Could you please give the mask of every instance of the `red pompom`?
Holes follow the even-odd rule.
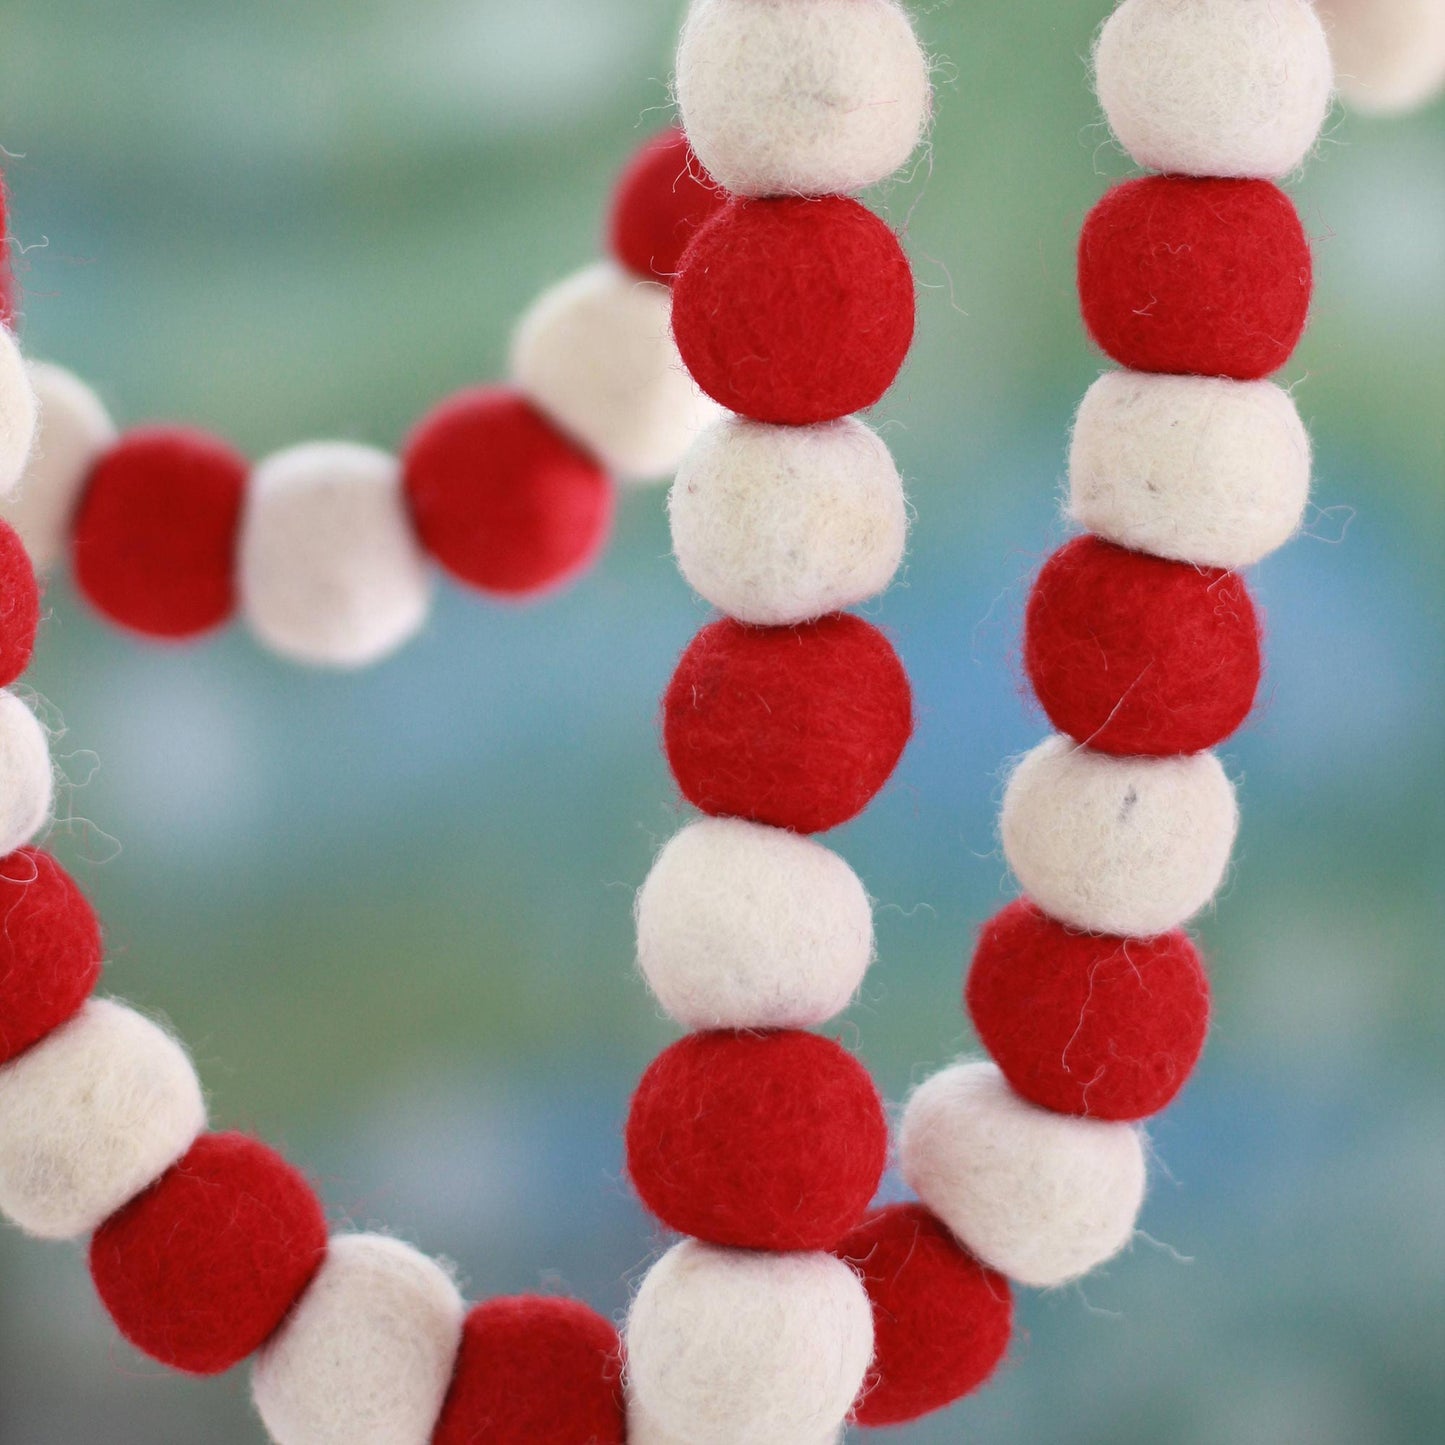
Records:
[[[74,523],[72,539],[75,578],[82,593],[103,614],[126,629],[165,640],[195,637],[226,622],[234,612],[237,536],[249,467],[245,459],[225,444],[205,434],[175,427],[137,430],[121,438],[97,463],[87,482]]]
[[[875,1192],[887,1160],[887,1121],[876,1089],[864,1067],[838,1044],[814,1034],[796,1031],[748,1032],[717,1031],[689,1035],[667,1049],[649,1066],[634,1095],[626,1131],[628,1171],[644,1203],[668,1228],[723,1246],[783,1251],[829,1249],[860,1220]]]
[[[540,1297],[497,1298],[474,1308],[467,1318],[452,1384],[430,1445],[622,1445],[626,1437],[625,1403],[621,1386],[621,1342],[613,1325],[585,1306],[572,1300]]]
[[[1012,1332],[1013,1302],[1007,1279],[982,1265],[956,1242],[948,1230],[922,1205],[904,1202],[873,1212],[835,1251],[861,1275],[872,1305],[875,1330],[874,1358],[868,1379],[852,1415],[856,1423],[870,1428],[912,1421],[961,1399],[991,1378],[1007,1350]]]
[[[1111,189],[1088,216],[1079,241],[1079,287],[1085,324],[1095,343],[1121,365],[1140,371],[1210,375],[1249,380],[1265,377],[1285,364],[1304,330],[1312,288],[1311,248],[1292,204],[1279,188],[1264,180],[1152,176],[1126,182]]]
[[[721,210],[726,199],[697,159],[680,129],[671,128],[649,140],[638,150],[619,179],[609,219],[609,245],[615,257],[627,269],[647,279],[670,282],[679,270],[682,253],[698,228]]]
[[[729,410],[766,423],[808,424],[845,416],[873,405],[893,382],[908,352],[914,331],[915,303],[912,271],[895,234],[881,219],[850,198],[735,199],[698,231],[684,254],[674,290],[673,329],[682,358],[700,387]]]
[[[0,859],[0,1065],[7,1063],[75,1016],[96,985],[102,970],[102,934],[94,911],[73,879],[48,853],[27,846]]]
[[[603,467],[564,436],[522,396],[503,388],[479,388],[454,395],[423,420],[409,440],[403,460],[406,493],[418,535],[428,552],[459,581],[485,592],[514,597],[536,595],[569,581],[594,560],[608,537],[613,509],[613,486]]]
[[[1054,726],[1097,752],[1157,756],[1193,753],[1213,746],[1236,731],[1252,707],[1261,676],[1260,625],[1244,581],[1237,573],[1162,559],[1122,548],[1092,536],[1080,536],[1052,554],[1035,583],[1026,609],[1024,661],[1035,692]]]
[[[327,1233],[322,1207],[304,1177],[265,1145],[238,1134],[203,1135],[183,1158],[156,1183],[101,1226],[91,1242],[90,1265],[97,1292],[122,1334],[138,1349],[169,1367],[192,1374],[213,1375],[229,1369],[264,1345],[320,1267],[326,1253]]]
[[[27,669],[33,654],[39,622],[39,591],[32,563],[18,535],[10,525],[0,520],[0,687],[7,687]]]
[[[1209,1021],[1209,985],[1196,948],[1182,930],[1147,939],[1076,933],[1046,915],[1027,899],[1017,900],[983,926],[967,984],[966,999],[978,1036],[1016,1092],[1045,1109],[1108,1120],[1137,1120],[1164,1109],[1183,1086],[1202,1052]]]
[[[909,678],[885,636],[854,615],[837,614],[795,627],[753,627],[725,618],[702,629],[682,656],[664,699],[664,742],[669,763],[684,797],[706,813],[740,817],[803,833],[821,832],[846,822],[864,809],[891,776],[913,730]]]

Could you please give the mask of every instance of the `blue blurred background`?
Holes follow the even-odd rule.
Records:
[[[569,595],[528,612],[445,591],[427,634],[388,665],[356,677],[312,676],[265,657],[240,632],[184,652],[135,645],[89,619],[57,580],[32,681],[64,736],[55,744],[70,781],[53,845],[99,902],[110,934],[109,989],[167,1017],[195,1049],[220,1125],[260,1131],[316,1174],[336,1221],[384,1225],[457,1263],[471,1294],[564,1288],[615,1314],[660,1244],[621,1178],[619,1131],[630,1083],[671,1033],[631,971],[630,894],[681,815],[656,745],[656,699],[702,612],[671,566],[660,490],[628,498],[611,552]],[[1445,116],[1370,123],[1337,115],[1296,197],[1319,252],[1315,327],[1287,372],[1320,449],[1316,504],[1304,537],[1257,572],[1272,660],[1264,706],[1226,755],[1246,805],[1237,869],[1204,930],[1217,992],[1217,1027],[1195,1083],[1151,1132],[1157,1163],[1142,1236],[1130,1253],[1077,1289],[1025,1298],[1010,1364],[982,1396],[888,1440],[1107,1445],[1390,1445],[1438,1440],[1445,1395],[1445,1096],[1440,1065],[1445,666],[1441,573],[1445,387]],[[440,394],[501,372],[509,325],[541,287],[592,257],[612,173],[641,137],[664,124],[676,4],[644,0],[251,0],[2,0],[0,110],[28,348],[95,381],[122,420],[178,419],[218,428],[254,453],[330,433],[388,446]],[[1056,500],[1071,409],[1101,365],[1080,336],[1070,250],[1086,208],[1125,164],[1096,117],[1082,61],[1104,0],[927,5],[919,25],[941,62],[935,147],[913,177],[876,198],[907,234],[922,288],[920,345],[878,417],[909,479],[918,519],[906,577],[872,612],[894,637],[915,681],[921,726],[896,783],[836,841],[878,897],[881,959],[844,1030],[892,1098],[972,1043],[957,1000],[972,929],[1010,892],[992,832],[1003,762],[1042,734],[1015,666],[1020,605],[1032,568],[1061,537]],[[172,1379],[119,1344],[91,1297],[79,1249],[46,1248],[0,1233],[0,1443],[12,1445],[258,1445],[242,1375],[202,1384]]]

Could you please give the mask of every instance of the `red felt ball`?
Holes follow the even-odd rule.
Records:
[[[919,1203],[898,1203],[871,1213],[842,1243],[835,1252],[860,1274],[872,1304],[875,1338],[873,1364],[852,1416],[856,1423],[873,1428],[916,1420],[971,1393],[991,1377],[1007,1351],[1012,1333],[1013,1302],[1008,1280],[984,1266],[958,1244],[946,1227]]]
[[[670,282],[678,272],[683,251],[697,229],[722,209],[726,198],[696,158],[681,129],[671,128],[650,139],[638,150],[621,175],[615,191],[608,224],[609,246],[616,259],[629,270],[647,279]]]
[[[979,1037],[1017,1093],[1054,1112],[1116,1120],[1137,1120],[1162,1110],[1182,1088],[1199,1058],[1207,1033],[1210,1009],[1208,980],[1195,946],[1182,930],[1146,939],[1077,933],[1051,918],[1024,898],[1001,911],[982,928],[966,989],[967,1005]]]
[[[557,1297],[497,1298],[474,1308],[467,1317],[452,1384],[430,1445],[622,1445],[626,1437],[625,1403],[621,1385],[622,1346],[617,1331],[608,1321],[578,1302]]]
[[[53,857],[38,849],[25,847],[0,859],[0,1065],[7,1063],[76,1015],[94,988],[102,972],[102,942],[99,921],[79,887]]]
[[[236,554],[239,525],[249,467],[246,459],[225,444],[205,434],[178,428],[157,427],[129,432],[99,459],[87,481],[72,529],[74,575],[81,592],[105,617],[141,635],[164,639],[189,639],[219,626],[232,616],[236,603]]]
[[[891,385],[911,347],[916,303],[911,268],[895,234],[881,219],[850,198],[832,197],[733,200],[697,232],[684,254],[674,289],[673,329],[682,358],[701,388],[728,409],[761,422],[807,424],[838,418],[871,407]]]
[[[668,1228],[718,1245],[782,1251],[830,1249],[859,1221],[874,1195],[887,1160],[888,1126],[877,1090],[864,1067],[836,1042],[801,1031],[741,1032],[717,1031],[691,1034],[665,1050],[647,1069],[633,1097],[626,1133],[628,1171],[644,1203]]]
[[[7,687],[27,669],[33,654],[39,622],[39,591],[32,563],[18,535],[10,525],[0,520],[0,687]]]
[[[509,597],[536,596],[573,579],[595,559],[609,535],[614,499],[612,482],[600,464],[563,435],[525,398],[504,388],[478,388],[454,395],[425,418],[408,441],[403,460],[405,490],[416,530],[426,550],[459,581],[484,592]]]
[[[199,1376],[227,1371],[261,1347],[274,1332],[321,1265],[328,1245],[323,1209],[303,1175],[265,1145],[239,1134],[205,1134],[160,1180],[104,1223],[91,1240],[90,1268],[99,1296],[122,1334],[140,1351],[172,1368]]]
[[[706,813],[743,818],[808,834],[838,826],[862,811],[890,777],[912,733],[911,691],[903,666],[883,633],[854,615],[836,614],[797,627],[752,627],[724,617],[700,631],[681,658],[664,698],[664,741],[669,764],[684,797]]]
[[[1037,577],[1026,608],[1024,660],[1033,689],[1055,727],[1096,751],[1119,754],[1162,756],[1197,752],[1219,743],[1241,725],[1252,707],[1261,677],[1260,624],[1244,581],[1237,573],[1167,560],[1121,548],[1093,536],[1081,536],[1055,552]]]
[[[1141,371],[1208,375],[1247,380],[1263,378],[1286,364],[1304,330],[1313,282],[1310,246],[1291,201],[1279,188],[1264,180],[1152,176],[1126,182],[1109,190],[1088,216],[1079,241],[1078,275],[1084,320],[1094,343],[1123,366]]]

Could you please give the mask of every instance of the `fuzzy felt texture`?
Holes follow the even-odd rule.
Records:
[[[805,834],[834,828],[860,813],[889,779],[912,733],[911,693],[907,675],[884,634],[853,615],[838,614],[792,628],[755,628],[725,618],[704,628],[685,651],[664,697],[664,741],[669,764],[683,795],[705,813],[740,817]]]
[[[413,521],[424,548],[455,578],[474,589],[506,597],[534,596],[569,582],[595,559],[609,534],[614,502],[613,485],[600,465],[560,433],[531,403],[507,388],[479,388],[454,395],[425,418],[409,440],[403,459],[404,486]]]
[[[1316,7],[1326,28],[1335,61],[1340,92],[1350,107],[1367,114],[1390,114],[1411,110],[1432,100],[1445,86],[1445,6],[1438,0],[1316,0]]]
[[[327,1229],[322,1207],[303,1175],[265,1145],[239,1134],[204,1134],[161,1179],[102,1225],[90,1242],[89,1267],[98,1295],[121,1333],[136,1348],[170,1368],[196,1375],[215,1375],[233,1367],[265,1344],[321,1266],[327,1248]]]
[[[38,404],[27,368],[17,343],[9,331],[0,324],[0,496],[8,495],[22,478],[34,442],[38,419]]]
[[[645,1205],[669,1228],[719,1245],[782,1251],[829,1249],[861,1218],[876,1190],[887,1160],[888,1124],[876,1089],[863,1066],[834,1041],[801,1031],[749,1032],[716,1031],[689,1035],[660,1054],[645,1072],[633,1097],[625,1134],[629,1174]]]
[[[1025,615],[1024,662],[1032,687],[1054,726],[1097,752],[1160,756],[1197,752],[1223,741],[1239,727],[1252,708],[1262,672],[1260,624],[1245,584],[1237,573],[1153,557],[1086,535],[1059,548],[1044,565],[1030,593]]]
[[[35,848],[22,848],[0,859],[0,1065],[10,1062],[77,1014],[101,977],[102,939],[98,918],[76,883],[51,855]]]
[[[982,928],[966,987],[966,1004],[980,1039],[1016,1092],[1043,1109],[1110,1120],[1138,1120],[1165,1109],[1187,1081],[1203,1049],[1210,1018],[1210,987],[1196,947],[1180,930],[1146,939],[1079,933],[1050,918],[1028,899],[1016,900]]]
[[[1206,176],[1281,177],[1294,170],[1313,149],[1331,102],[1333,79],[1330,51],[1311,0],[1123,0],[1103,26],[1093,58],[1097,93],[1114,135],[1140,166],[1163,172]]]
[[[912,271],[895,234],[884,221],[857,203],[838,195],[809,200],[735,201],[698,231],[684,254],[674,292],[672,324],[682,358],[701,388],[729,410],[759,421],[796,425],[832,420],[874,405],[892,384],[911,346],[916,312]]]
[[[722,208],[726,198],[698,160],[681,129],[672,127],[646,141],[629,162],[617,183],[608,220],[608,244],[614,258],[637,277],[670,284],[679,269],[682,253],[696,230]]]
[[[872,1427],[905,1423],[942,1409],[977,1389],[993,1375],[1007,1351],[1012,1334],[1013,1300],[1007,1279],[979,1263],[924,1206],[916,1203],[896,1203],[873,1212],[839,1245],[836,1253],[861,1276],[873,1309],[875,1349],[866,1385],[852,1413],[856,1424]]]
[[[51,819],[54,793],[54,778],[47,731],[28,706],[11,691],[0,689],[0,858],[11,853],[36,837]]]
[[[547,1297],[515,1297],[492,1299],[472,1309],[465,1322],[460,1352],[450,1390],[430,1445],[623,1445],[627,1434],[622,1378],[621,1343],[614,1325],[578,1301]]]
[[[236,603],[236,549],[249,464],[237,451],[205,434],[180,428],[158,427],[127,432],[99,459],[88,478],[74,520],[71,543],[75,580],[83,596],[103,615],[128,630],[157,639],[183,640],[211,631],[231,619]]]
[[[1312,285],[1310,245],[1289,197],[1268,181],[1157,176],[1128,181],[1109,190],[1087,217],[1078,246],[1078,282],[1084,320],[1093,342],[1121,365],[1140,371],[1195,374],[1256,381],[1281,368],[1291,356],[1306,324]]]
[[[0,521],[0,687],[7,687],[26,670],[32,657],[39,623],[39,592],[33,567],[22,541],[14,528]]]

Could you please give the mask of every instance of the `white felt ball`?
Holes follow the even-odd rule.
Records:
[[[681,572],[702,597],[739,621],[765,625],[797,623],[854,605],[885,590],[902,562],[909,519],[901,479],[885,444],[872,429],[853,418],[800,427],[771,426],[740,418],[724,418],[702,434],[685,455],[669,497],[672,540]]]
[[[17,530],[37,571],[49,568],[64,557],[68,548],[70,523],[95,460],[116,440],[117,430],[103,403],[87,385],[66,369],[46,363],[30,363],[28,373],[40,409],[35,438],[23,476],[9,497],[0,498],[0,516]]]
[[[0,495],[9,494],[22,477],[35,439],[38,416],[38,402],[31,379],[17,343],[8,329],[0,324]]]
[[[665,286],[636,278],[610,261],[585,269],[542,295],[520,322],[512,343],[511,366],[516,383],[564,432],[624,480],[652,480],[671,475],[696,434],[722,412],[696,385],[681,361],[671,332],[671,295]]]
[[[728,191],[745,196],[852,194],[884,179],[904,165],[922,137],[930,116],[931,98],[928,61],[900,4],[887,0],[695,0],[682,32],[676,63],[676,95],[690,143],[707,171]]]
[[[832,1256],[818,1253],[787,1254],[726,1250],[688,1239],[670,1250],[647,1274],[631,1307],[626,1330],[627,1369],[631,1419],[645,1421],[643,1436],[629,1431],[629,1445],[657,1445],[663,1441],[699,1445],[811,1445],[841,1428],[864,1380],[873,1350],[873,1320],[867,1292],[851,1269]]]
[[[1384,114],[1408,110],[1430,101],[1445,85],[1445,0],[1317,0],[1317,7],[1328,32],[1341,94],[1351,106],[1363,112]]]
[[[1128,548],[1195,564],[1235,569],[1251,565],[1286,542],[1300,526],[1308,500],[1311,472],[1310,440],[1290,395],[1271,382],[1116,371],[1104,374],[1087,392],[1075,421],[1070,456],[1070,516],[1082,526]]]
[[[873,958],[873,924],[870,902],[858,877],[840,856],[813,840],[782,830],[737,819],[705,818],[684,828],[664,846],[637,897],[636,915],[639,968],[664,1009],[687,1028],[805,1028],[824,1022],[848,1006]]]
[[[1079,929],[1129,936],[1154,936],[1182,924],[1210,902],[1224,878],[1239,820],[1234,788],[1213,753],[1161,758],[1118,757],[1087,750],[1069,738],[1055,735],[1024,756],[1009,780],[1002,808],[1001,831],[1006,858],[1027,894],[1048,914]]]
[[[118,1003],[93,999],[72,1019],[0,1070],[0,1210],[30,1235],[48,1239],[72,1239],[88,1233],[159,1178],[191,1145],[206,1126],[206,1110],[199,1083],[185,1050],[159,1026]]]
[[[324,1264],[288,1318],[260,1355],[253,1370],[251,1395],[274,1445],[428,1445],[445,1398],[459,1347],[465,1306],[449,1274],[433,1261],[400,1241],[377,1235],[350,1235],[333,1238]]]
[[[301,445],[275,454],[258,465],[249,483],[239,554],[240,591],[248,624],[263,644],[292,659],[317,665],[358,668],[379,660],[416,634],[427,617],[431,595],[430,576],[405,508],[398,461],[383,452],[350,443],[324,442]]]
[[[1158,171],[1207,176],[1280,178],[1295,169],[1313,148],[1329,107],[1333,86],[1332,63],[1325,34],[1310,0],[1123,0],[1101,30],[1094,57],[1097,94],[1114,135],[1139,165]]]
[[[1022,1285],[1047,1289],[1078,1278],[1117,1254],[1130,1242],[1145,1193],[1146,1169],[1142,1135],[1135,1126],[1052,1113],[1016,1096],[993,1063],[960,1063],[938,1073],[912,1094],[902,1120],[899,1146],[903,1175],[925,1205],[981,1260]]]
[[[46,731],[27,705],[12,692],[4,690],[0,692],[0,856],[6,855],[30,841],[49,821],[53,803],[53,773]]]

